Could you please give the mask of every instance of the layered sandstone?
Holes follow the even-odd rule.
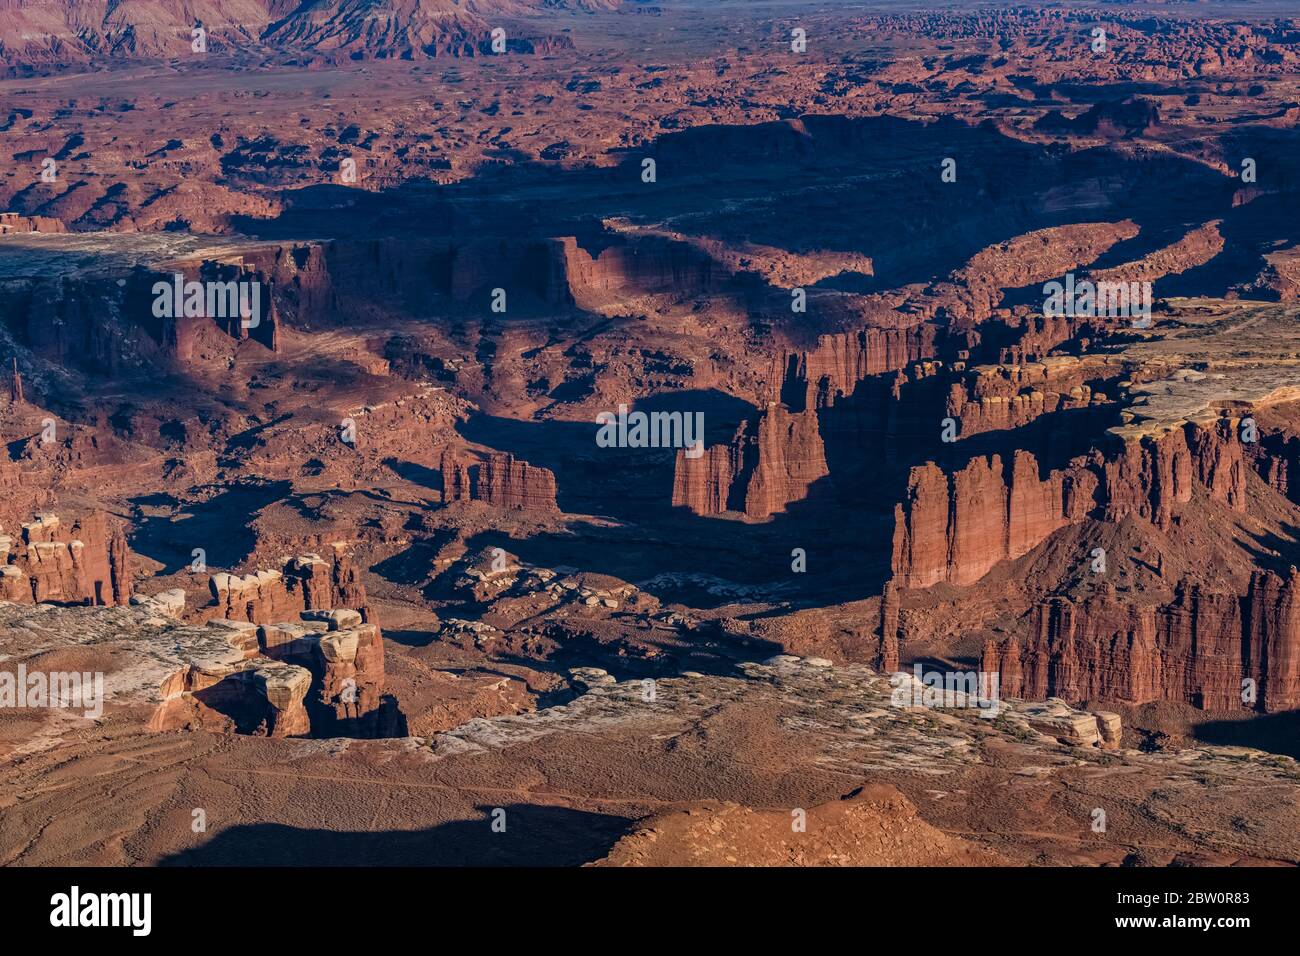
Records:
[[[1105,373],[1104,369],[1070,358],[1056,358],[1038,362],[975,367],[950,385],[945,414],[958,420],[962,437],[989,431],[1019,428],[1047,415],[1097,407],[1100,414],[1109,402],[1107,394],[1094,391],[1088,381],[1090,377]]]
[[[607,246],[593,255],[580,246],[576,238],[566,237],[557,240],[564,283],[568,298],[581,308],[599,312],[611,308],[625,308],[628,301],[642,296],[665,295],[675,298],[711,292],[721,279],[710,258],[682,242],[674,242],[658,237],[641,237]]]
[[[731,443],[700,450],[683,449],[677,453],[672,504],[705,516],[739,510],[751,518],[765,519],[784,511],[789,505],[807,499],[814,485],[829,475],[816,409],[793,413],[782,405],[772,402],[754,427],[743,422]]]
[[[43,216],[23,216],[16,213],[0,212],[0,235],[6,235],[20,233],[59,233],[66,232],[66,225],[56,218]]]
[[[1034,607],[1027,641],[986,642],[981,670],[1000,673],[1004,694],[1029,698],[1060,697],[1067,700],[1108,699],[1134,704],[1173,700],[1210,710],[1258,709],[1269,713],[1290,710],[1300,705],[1300,573],[1293,568],[1285,579],[1261,570],[1253,574],[1247,595],[1208,593],[1198,586],[1182,583],[1170,605],[1134,606],[1109,586],[1080,602],[1059,596]]]
[[[899,599],[896,585],[892,580],[886,582],[882,593],[877,655],[875,661],[876,669],[883,673],[891,674],[899,670],[899,618],[900,614]]]
[[[521,510],[555,510],[557,489],[554,474],[549,470],[515,458],[512,454],[493,451],[472,459],[468,453],[449,448],[444,450],[441,460],[443,480],[443,500],[445,504],[464,501],[480,501],[496,507]]]
[[[827,407],[853,392],[858,383],[871,376],[902,369],[912,363],[934,356],[938,331],[935,325],[922,324],[907,328],[867,328],[854,333],[838,333],[819,336],[816,349],[781,355],[776,370],[782,400],[794,411]]]
[[[217,731],[230,729],[237,733],[274,737],[301,737],[310,735],[311,726],[305,702],[311,683],[311,674],[303,667],[265,659],[253,659],[227,666],[188,666],[171,680],[167,689],[168,699],[158,708],[151,721],[151,727],[156,730],[201,728]]]
[[[223,572],[210,576],[209,587],[214,602],[201,612],[204,617],[258,623],[296,618],[301,611],[342,607],[359,608],[366,614],[367,602],[366,593],[347,546],[337,544],[329,561],[317,554],[305,554],[287,559],[280,570],[264,569],[242,575]]]
[[[980,579],[1000,561],[1022,556],[1063,525],[1083,518],[1091,509],[1096,480],[1086,472],[1076,476],[1054,471],[1042,478],[1037,460],[1030,452],[1016,451],[1008,473],[1000,456],[977,458],[950,476],[932,462],[912,469],[905,501],[896,507],[893,564],[895,579],[902,588],[925,588],[941,581],[966,586]]]
[[[0,600],[105,605],[123,605],[130,599],[129,552],[124,531],[103,512],[95,512],[65,524],[55,513],[42,513],[22,525],[18,537],[0,533]]]
[[[181,629],[176,646],[186,663],[162,683],[162,701],[152,723],[157,729],[188,726],[272,736],[377,737],[393,730],[384,706],[384,647],[378,626],[364,622],[356,609],[336,609],[303,611],[299,620],[254,625],[243,621],[211,620],[203,627]]]
[[[313,716],[312,729],[317,736],[373,737],[379,734],[385,671],[382,635],[376,625],[363,622],[361,614],[353,609],[304,610],[300,624],[267,624],[258,628],[259,647],[266,656],[305,667],[312,674],[312,693],[307,706]]]
[[[1036,456],[1023,450],[1015,452],[1008,470],[1001,456],[976,457],[951,475],[932,462],[911,469],[906,499],[896,507],[892,567],[901,588],[924,588],[940,582],[966,586],[979,580],[999,562],[1023,556],[1058,529],[1092,514],[1114,523],[1131,513],[1167,530],[1178,508],[1191,502],[1194,486],[1203,488],[1208,498],[1240,513],[1246,506],[1247,467],[1234,424],[1226,421],[1210,428],[1190,424],[1161,435],[1121,442],[1106,451],[1096,451],[1042,477]]]

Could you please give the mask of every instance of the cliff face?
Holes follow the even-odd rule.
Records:
[[[1093,514],[1113,522],[1133,513],[1162,528],[1169,528],[1177,506],[1191,502],[1194,482],[1204,487],[1209,497],[1239,512],[1246,509],[1246,464],[1233,425],[1226,423],[1207,429],[1192,424],[1157,438],[1123,442],[1118,448],[1073,460],[1069,467],[1040,478],[1038,461],[1030,452],[1016,451],[1009,471],[1000,456],[978,457],[950,475],[931,462],[911,470],[906,501],[896,506],[892,568],[902,588],[924,588],[941,581],[964,586],[979,580],[999,561],[1022,556],[1062,526]]]
[[[710,446],[700,457],[691,458],[685,449],[677,453],[672,505],[688,508],[699,515],[717,514],[727,510],[742,511],[751,518],[763,519],[785,510],[788,505],[807,498],[812,485],[829,474],[815,409],[792,413],[780,404],[771,404],[754,427],[744,422],[730,444]]]
[[[14,213],[0,213],[0,235],[27,233],[63,233],[67,231],[66,225],[60,220],[56,218],[43,216],[24,216]]]
[[[728,511],[745,511],[744,492],[746,485],[741,476],[747,475],[746,452],[752,447],[746,435],[749,423],[742,423],[731,442],[707,447],[699,458],[690,458],[683,449],[676,456],[672,503],[674,507],[685,507],[699,515],[713,515]],[[752,470],[752,459],[747,467]]]
[[[24,603],[38,602],[86,604],[111,606],[125,604],[130,600],[129,553],[124,532],[103,513],[96,512],[65,525],[57,515],[46,513],[23,525],[17,538],[0,533],[0,599]]]
[[[374,737],[381,734],[381,716],[385,671],[384,649],[380,630],[375,624],[363,622],[361,613],[350,609],[303,611],[300,623],[263,624],[258,630],[259,649],[268,657],[304,668],[311,674],[311,688],[306,703],[313,733],[318,736]]]
[[[818,346],[813,350],[782,355],[774,381],[781,382],[780,397],[793,411],[831,406],[841,397],[851,394],[858,383],[869,376],[902,369],[910,363],[933,357],[938,330],[935,325],[923,324],[908,328],[869,328],[854,332],[818,336]]]
[[[1097,408],[1100,415],[1108,401],[1107,395],[1095,393],[1085,379],[1096,372],[1084,364],[1058,361],[1050,363],[1029,363],[976,368],[969,371],[964,379],[950,385],[945,411],[946,415],[959,419],[962,437],[989,431],[1019,428],[1047,415],[1059,412]]]
[[[1000,645],[991,641],[985,645],[981,670],[1001,673],[1001,685],[1006,695],[1033,698],[1056,696],[1068,700],[1109,699],[1138,704],[1164,700],[1186,703],[1209,710],[1258,709],[1271,713],[1295,708],[1300,700],[1300,574],[1294,568],[1285,580],[1267,572],[1255,572],[1246,596],[1206,593],[1196,586],[1181,586],[1173,603],[1139,608],[1123,602],[1110,587],[1079,603],[1060,596],[1037,606],[1032,613],[1029,639],[1024,647],[1014,640]],[[1244,693],[1243,680],[1252,682],[1254,694]]]
[[[491,451],[476,461],[468,458],[466,453],[449,448],[444,450],[441,460],[444,505],[459,501],[479,501],[498,507],[522,510],[555,510],[557,489],[554,474],[549,470],[517,459],[509,453]]]
[[[598,312],[610,307],[625,307],[627,300],[646,295],[670,295],[675,298],[709,292],[724,276],[714,274],[713,264],[708,256],[686,244],[657,237],[639,238],[632,242],[608,246],[593,255],[581,247],[573,236],[557,240],[563,277],[568,295],[580,308]]]
[[[1091,510],[1097,480],[1086,471],[1073,476],[1057,471],[1040,480],[1037,460],[1030,452],[1016,451],[1008,475],[999,456],[975,459],[950,477],[932,463],[912,469],[906,501],[896,507],[893,564],[895,579],[902,588],[924,588],[942,581],[958,585],[971,584],[983,577],[997,562],[1022,556],[1063,525],[1082,518]]]
[[[289,559],[280,571],[267,569],[244,575],[221,573],[212,575],[208,583],[214,602],[201,612],[204,617],[258,624],[295,618],[304,611],[349,607],[359,609],[368,620],[369,616],[366,592],[348,552],[339,545],[329,561],[316,554],[305,554]]]

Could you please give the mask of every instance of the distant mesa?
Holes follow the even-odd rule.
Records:
[[[463,5],[455,0],[353,0],[211,0],[196,11],[191,4],[170,0],[147,4],[87,4],[79,0],[55,0],[46,4],[7,4],[0,11],[0,69],[13,74],[33,73],[121,60],[168,59],[195,55],[198,42],[202,53],[222,56],[249,54],[261,57],[308,56],[325,61],[368,59],[420,59],[491,54],[491,34],[501,18],[526,16],[557,7],[579,10],[615,9],[621,0],[473,0]],[[567,36],[538,34],[505,38],[508,53],[533,53],[573,45]],[[196,40],[194,29],[203,29],[202,40]]]

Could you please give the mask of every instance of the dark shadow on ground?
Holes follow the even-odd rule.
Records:
[[[256,544],[256,537],[249,524],[260,509],[286,497],[291,487],[288,481],[238,483],[204,502],[185,505],[185,512],[193,516],[176,522],[169,515],[153,516],[132,516],[133,529],[128,542],[132,551],[164,564],[163,574],[171,574],[191,565],[194,549],[203,549],[208,567],[225,568],[233,567],[245,560]],[[157,496],[150,495],[130,502],[136,506],[157,505]]]
[[[330,867],[353,866],[576,866],[601,858],[626,831],[634,819],[551,806],[512,804],[503,807],[506,832],[493,832],[493,806],[476,807],[482,814],[481,819],[449,822],[424,830],[361,832],[302,828],[270,823],[236,826],[218,833],[201,846],[176,853],[160,861],[161,866],[307,866]]]
[[[1192,733],[1196,740],[1212,745],[1250,747],[1300,759],[1300,710],[1256,717],[1240,720],[1225,720],[1211,721],[1194,726]]]

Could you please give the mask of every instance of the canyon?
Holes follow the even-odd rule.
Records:
[[[1063,5],[1058,8],[767,5],[517,0],[160,4],[0,3],[0,671],[103,673],[107,716],[19,706],[0,714],[0,859],[11,864],[224,864],[258,844],[273,864],[304,864],[353,837],[371,864],[460,862],[437,839],[498,806],[556,823],[553,836],[462,840],[466,859],[479,864],[1000,866],[1293,864],[1300,704],[1300,150],[1300,22],[1268,3]],[[894,699],[926,675],[993,679],[997,708]],[[600,438],[602,420],[644,413],[654,440]],[[221,807],[218,830],[195,842],[182,808]],[[1063,311],[1050,306],[1051,285],[1104,291]],[[1123,823],[1105,836],[1087,826],[1099,806]],[[141,783],[112,793],[92,764]],[[786,833],[791,810],[807,813],[808,840]],[[293,800],[321,811],[305,830]]]

